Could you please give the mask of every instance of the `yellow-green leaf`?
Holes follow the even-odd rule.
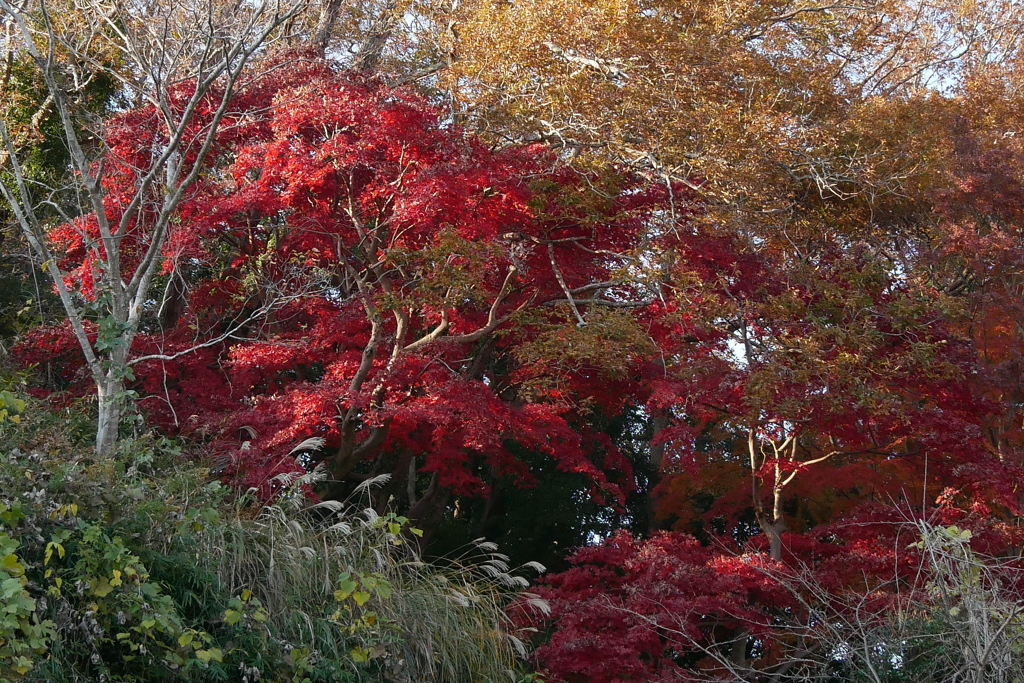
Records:
[[[110,594],[114,589],[110,582],[105,578],[102,577],[95,580],[92,587],[92,593],[98,597],[104,597]]]

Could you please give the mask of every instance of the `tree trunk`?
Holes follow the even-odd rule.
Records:
[[[781,535],[786,529],[784,514],[782,509],[783,493],[786,483],[783,479],[779,465],[777,461],[774,468],[774,482],[772,488],[772,505],[771,516],[766,512],[761,496],[761,481],[759,471],[763,462],[763,454],[759,458],[755,429],[751,428],[748,432],[748,450],[750,459],[752,494],[752,499],[756,520],[758,524],[769,540],[770,557],[777,561],[781,560],[782,544]]]
[[[338,15],[342,6],[342,0],[328,0],[321,7],[320,14],[317,24],[314,30],[313,38],[311,42],[321,55],[325,53],[330,41],[333,29],[337,21]]]
[[[781,534],[786,528],[785,523],[783,519],[778,519],[769,524],[762,524],[762,528],[769,540],[770,557],[774,560],[781,561],[782,545]]]
[[[656,514],[657,498],[655,494],[655,489],[662,480],[662,468],[665,446],[664,442],[654,443],[660,432],[669,425],[669,418],[667,408],[653,411],[651,418],[651,440],[649,444],[648,483],[646,494],[646,503],[647,525],[648,532],[652,533],[660,529]]]
[[[96,450],[97,456],[104,456],[111,452],[117,441],[122,413],[125,389],[123,380],[114,380],[108,377],[97,385],[98,413],[96,440]]]
[[[363,44],[360,48],[353,62],[353,68],[358,71],[375,72],[383,56],[384,49],[393,32],[401,13],[398,7],[397,0],[388,0],[372,24]]]
[[[758,524],[762,531],[767,537],[769,541],[769,545],[770,557],[774,560],[781,561],[782,543],[781,534],[787,529],[784,518],[781,515],[771,520],[763,511],[756,511],[755,514]]]
[[[736,629],[734,638],[731,645],[729,659],[734,666],[741,670],[745,669],[750,665],[746,655],[750,637],[749,632],[744,628],[741,627]]]
[[[450,490],[438,484],[438,478],[436,472],[432,477],[431,482],[423,496],[408,511],[407,516],[412,524],[423,530],[423,536],[419,538],[419,546],[418,550],[422,553],[430,543],[440,521],[451,496]]]

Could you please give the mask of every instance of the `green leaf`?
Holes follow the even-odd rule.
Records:
[[[17,556],[13,554],[7,554],[0,563],[0,569],[9,575],[15,577],[21,576],[25,571]]]
[[[94,580],[91,590],[92,594],[98,597],[104,597],[110,594],[114,589],[109,580],[102,576],[101,578]]]
[[[18,578],[6,578],[0,584],[0,599],[9,600],[23,591],[23,584]]]
[[[335,598],[340,601],[345,599],[350,596],[357,587],[357,583],[350,579],[342,580],[339,585],[339,590],[335,592]]]

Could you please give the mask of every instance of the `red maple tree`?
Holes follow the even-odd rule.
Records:
[[[588,427],[587,415],[598,405],[609,412],[644,397],[648,365],[661,343],[655,320],[673,308],[661,272],[675,262],[698,258],[731,269],[727,242],[685,228],[694,206],[674,187],[670,216],[666,191],[633,177],[597,178],[569,170],[541,145],[493,151],[445,120],[421,96],[336,70],[323,61],[299,59],[282,64],[234,98],[216,141],[216,154],[177,213],[164,255],[163,289],[131,351],[140,404],[154,424],[212,441],[228,478],[269,495],[280,486],[280,475],[324,463],[330,482],[321,493],[340,498],[358,482],[382,472],[393,476],[379,498],[404,497],[415,517],[440,508],[449,493],[487,493],[479,473],[490,469],[530,482],[531,474],[515,454],[526,451],[554,457],[561,469],[584,473],[594,482],[594,494],[615,502],[632,483],[630,467],[611,442]],[[143,154],[154,115],[146,107],[123,114],[110,124],[110,193],[133,182],[132,155]],[[90,298],[88,216],[76,226],[58,226],[50,237],[61,245],[72,286]],[[62,337],[60,328],[43,328],[19,348],[28,363],[53,354]],[[61,372],[74,383],[73,360]]]

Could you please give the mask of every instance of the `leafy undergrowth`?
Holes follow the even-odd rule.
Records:
[[[521,596],[527,581],[513,574],[491,546],[476,548],[475,561],[433,565],[419,561],[411,542],[416,533],[404,518],[339,506],[308,507],[301,492],[309,481],[294,481],[275,506],[260,506],[213,481],[203,467],[189,463],[177,444],[148,434],[123,442],[114,456],[99,461],[91,454],[89,417],[73,409],[54,411],[31,403],[19,406],[20,421],[0,424],[0,682],[183,681],[289,682],[294,683],[381,681],[515,681],[525,651],[506,620],[506,606]]]

